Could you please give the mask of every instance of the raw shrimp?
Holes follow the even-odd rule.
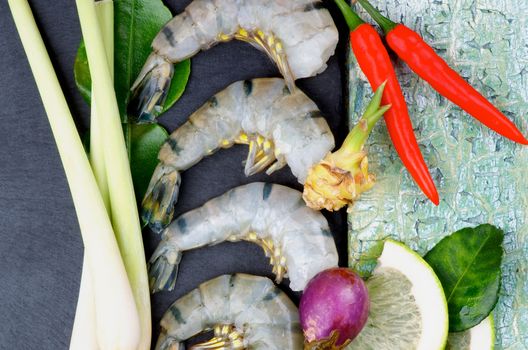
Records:
[[[175,285],[178,267],[183,251],[220,243],[224,241],[250,241],[262,246],[272,265],[278,283],[287,275],[290,280],[290,288],[296,291],[303,290],[308,281],[319,272],[328,268],[337,266],[338,256],[334,240],[325,217],[319,212],[307,207],[302,198],[302,194],[296,190],[280,185],[257,182],[235,188],[220,196],[209,201],[204,205],[181,216],[168,226],[163,233],[161,242],[149,261],[149,275],[152,292],[164,289],[172,290]]]
[[[204,343],[195,345],[190,349],[214,349],[237,350],[247,349],[278,350],[302,350],[304,338],[300,325],[297,308],[287,295],[276,286],[268,278],[244,274],[233,274],[220,276],[201,284],[198,288],[179,299],[168,308],[161,321],[161,331],[156,346],[156,350],[183,350],[185,340],[205,331],[214,330],[214,338]]]
[[[245,166],[245,174],[249,176],[268,168],[266,172],[270,174],[288,164],[294,176],[303,184],[311,167],[325,157],[335,147],[334,138],[328,125],[315,103],[299,90],[290,92],[281,78],[263,78],[236,82],[214,96],[203,106],[190,116],[188,121],[172,133],[161,149],[158,156],[160,162],[153,175],[142,204],[143,208],[142,217],[155,232],[159,232],[171,221],[175,204],[177,200],[181,178],[180,172],[191,167],[205,157],[215,152],[220,148],[227,148],[236,143],[249,145],[249,151]]]
[[[182,61],[218,43],[235,39],[244,41],[263,51],[274,61],[285,78],[290,89],[294,90],[294,80],[315,75],[326,69],[326,61],[334,54],[338,39],[338,32],[330,14],[322,5],[321,0],[194,0],[183,12],[175,17],[164,26],[154,39],[152,45],[152,51],[132,88],[135,97],[131,107],[139,122],[151,122],[162,109],[163,103],[173,75],[173,63]]]

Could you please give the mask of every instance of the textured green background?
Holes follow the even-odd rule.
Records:
[[[441,195],[441,203],[438,208],[428,202],[413,183],[398,158],[388,138],[383,122],[378,125],[369,141],[371,171],[378,176],[378,184],[356,203],[349,218],[350,265],[355,265],[360,254],[384,238],[389,236],[403,241],[423,255],[444,236],[458,229],[483,223],[493,223],[506,231],[504,246],[506,253],[502,268],[503,276],[499,302],[495,312],[498,349],[528,349],[528,147],[518,146],[487,129],[439,95],[401,63],[396,63],[397,70],[409,107],[418,140]],[[382,12],[418,31],[448,62],[496,105],[517,123],[524,134],[528,136],[528,0],[371,0]],[[350,114],[352,123],[364,109],[371,94],[370,88],[351,55],[350,62]]]

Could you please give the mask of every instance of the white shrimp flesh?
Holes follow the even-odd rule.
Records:
[[[304,184],[310,168],[324,158],[335,146],[334,138],[328,124],[315,103],[299,89],[291,92],[281,78],[261,78],[236,82],[214,96],[205,104],[190,116],[189,120],[173,132],[170,137],[161,148],[158,157],[160,161],[153,175],[142,203],[142,218],[154,232],[159,232],[171,222],[181,180],[181,172],[191,167],[205,157],[214,153],[221,148],[227,148],[235,144],[249,144],[249,152],[245,164],[245,174],[248,176],[267,169],[266,173],[270,174],[288,164],[299,183]]]
[[[195,350],[202,349],[235,350],[249,349],[262,350],[302,350],[304,338],[300,325],[297,307],[272,281],[264,277],[243,274],[223,275],[203,283],[198,287],[172,304],[164,315],[160,323],[161,330],[155,350],[184,350],[184,341],[205,331],[214,330],[214,337],[207,342],[195,345],[190,348]]]
[[[129,109],[132,115],[136,116],[139,122],[152,122],[161,111],[173,74],[173,64],[193,56],[201,50],[205,50],[218,43],[235,39],[247,42],[266,53],[276,64],[279,70],[285,78],[291,91],[295,89],[294,80],[316,75],[326,69],[326,62],[334,54],[338,39],[338,32],[331,16],[320,0],[194,0],[182,13],[176,16],[164,26],[154,39],[152,45],[153,50],[133,86],[133,98]]]
[[[291,290],[302,291],[310,279],[320,272],[328,268],[337,266],[338,256],[334,240],[325,217],[321,213],[306,206],[299,191],[281,185],[257,182],[237,187],[195,209],[180,216],[162,232],[162,240],[149,261],[149,274],[151,290],[155,292],[161,290],[172,290],[175,286],[178,268],[184,251],[217,244],[226,241],[249,241],[260,245],[269,258],[278,283],[285,277],[289,277]]]

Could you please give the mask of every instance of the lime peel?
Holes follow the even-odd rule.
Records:
[[[413,285],[412,292],[416,301],[422,317],[427,318],[423,323],[421,339],[417,346],[417,349],[442,349],[445,345],[448,333],[448,321],[447,302],[440,282],[432,268],[415,252],[403,244],[390,239],[385,242],[382,254],[378,260],[378,265],[374,271],[374,275],[379,268],[390,267],[398,270],[407,277]],[[445,325],[440,333],[438,325]],[[434,286],[437,288],[424,288],[424,286]],[[424,325],[430,325],[433,327],[428,327]]]
[[[447,346],[447,350],[494,350],[495,337],[494,320],[491,314],[479,324],[466,331],[453,333],[449,333]]]
[[[392,240],[385,240],[382,255],[378,258],[378,263],[371,276],[366,282],[371,303],[369,316],[366,326],[354,341],[346,349],[364,350],[368,349],[415,350],[444,350],[447,340],[449,325],[447,304],[442,285],[431,267],[419,255],[403,244]]]

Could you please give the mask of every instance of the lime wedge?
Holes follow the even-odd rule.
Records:
[[[449,333],[446,350],[493,350],[495,341],[494,322],[491,313],[489,316],[476,326],[468,330],[463,332]]]
[[[448,332],[448,315],[447,304],[441,284],[431,267],[416,253],[409,248],[402,244],[388,239],[384,245],[382,254],[378,259],[378,264],[366,284],[369,291],[370,303],[370,311],[366,326],[346,349],[366,350],[370,349],[375,350],[383,349],[400,350],[428,350],[445,349]]]

